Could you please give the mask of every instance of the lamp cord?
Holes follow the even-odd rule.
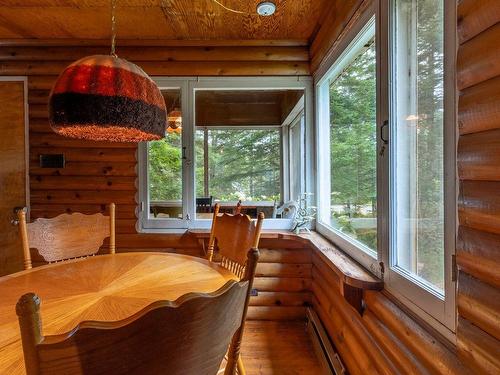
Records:
[[[115,54],[116,36],[116,19],[115,15],[116,9],[116,0],[111,0],[111,53],[110,53],[112,57],[117,57],[116,52]]]
[[[223,8],[231,12],[239,14],[247,14],[249,13],[233,9],[226,6],[217,0],[213,0],[213,2],[214,2]]]

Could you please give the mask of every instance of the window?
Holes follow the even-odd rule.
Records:
[[[260,211],[265,213],[264,229],[287,229],[292,227],[295,210],[285,210],[283,215],[283,207],[292,200],[291,193],[298,196],[304,192],[307,173],[311,173],[311,167],[306,166],[305,153],[312,148],[309,128],[312,124],[312,114],[308,109],[312,102],[310,78],[253,78],[156,78],[167,106],[169,128],[163,140],[141,144],[138,151],[140,212],[139,229],[143,231],[161,232],[189,228],[209,228],[214,204],[219,203],[223,212],[234,212],[238,203],[242,205],[242,211],[255,219]],[[295,118],[300,118],[299,124],[291,124]]]
[[[362,264],[384,278],[386,289],[443,334],[451,338],[455,326],[454,283],[451,278],[451,260],[455,244],[455,143],[454,34],[455,8],[442,0],[393,0],[380,2],[377,27],[372,13],[368,12],[359,19],[357,27],[351,30],[342,52],[334,57],[331,68],[317,83],[318,149],[318,229]],[[449,30],[444,26],[450,16]]]
[[[206,127],[196,131],[196,187],[197,197],[214,197],[223,207],[234,207],[240,200],[250,216],[256,218],[258,211],[264,212],[267,217],[271,217],[275,202],[281,202],[281,178],[280,163],[281,157],[279,128],[265,130],[252,128],[210,129]],[[197,216],[208,217],[202,210],[197,210]]]
[[[445,31],[445,14],[453,20],[455,9],[443,0],[394,0],[389,8],[391,20],[389,31],[391,42],[388,48],[390,79],[388,90],[390,100],[389,111],[389,151],[386,155],[389,203],[388,252],[383,257],[388,266],[386,282],[388,289],[403,300],[410,301],[410,305],[430,316],[453,331],[455,323],[454,284],[451,278],[451,259],[455,246],[455,217],[456,213],[455,186],[455,92],[453,72],[454,50],[454,32]],[[445,48],[449,48],[447,61]],[[445,13],[445,6],[449,7]]]
[[[292,121],[288,126],[284,127],[283,131],[288,133],[288,149],[289,155],[288,159],[290,163],[288,167],[289,173],[289,190],[288,199],[298,201],[303,190],[304,182],[303,180],[305,175],[304,170],[304,129],[304,113],[302,110]]]
[[[391,211],[393,234],[391,243],[392,253],[391,265],[401,273],[423,284],[440,296],[444,296],[444,200],[443,77],[443,5],[441,1],[433,0],[423,0],[417,1],[399,0],[395,2],[393,33],[394,39],[392,68],[394,83],[391,88],[393,107],[391,131],[391,196],[393,197]]]
[[[360,250],[359,255],[365,259],[362,263],[371,265],[377,257],[377,137],[376,114],[377,105],[376,90],[376,65],[375,22],[373,18],[358,34],[319,85],[320,111],[322,111],[318,141],[320,147],[319,154],[326,156],[318,160],[321,178],[320,187],[321,192],[319,224],[333,236],[334,240],[355,251]]]
[[[182,196],[182,118],[174,118],[170,115],[168,130],[164,139],[157,141],[149,142],[148,146],[149,206],[149,210],[155,219],[159,218],[178,219],[183,217]],[[180,89],[161,90],[169,113],[180,113]]]

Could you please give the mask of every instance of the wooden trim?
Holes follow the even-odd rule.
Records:
[[[363,18],[368,9],[374,5],[374,0],[357,0],[355,1],[337,1],[337,6],[331,8],[332,14],[330,16],[335,21],[326,23],[322,27],[313,41],[310,48],[311,64],[311,72],[316,77],[320,77],[327,71],[330,64],[333,63],[332,58],[338,49],[340,44],[345,42],[346,36],[356,27],[359,20]]]
[[[221,61],[206,61],[202,63],[198,61],[145,61],[140,63],[140,66],[148,75],[161,76],[269,76],[310,75],[309,62],[305,61]],[[25,75],[29,76],[38,75],[56,75],[63,71],[68,65],[68,62],[60,61],[42,61],[38,62],[20,61],[5,61],[0,66],[0,75]]]
[[[139,45],[138,46],[120,47],[118,53],[121,58],[137,63],[148,61],[262,61],[309,61],[309,52],[307,47],[298,46],[227,46],[205,47],[151,47]],[[0,50],[0,61],[64,61],[71,62],[87,56],[109,53],[109,45],[105,46],[88,46],[75,48],[70,46],[58,47],[49,46],[23,47],[16,46],[4,47]]]
[[[180,47],[195,46],[199,47],[232,46],[308,46],[308,41],[305,39],[234,39],[216,40],[212,39],[208,40],[184,40],[177,39],[173,40],[157,39],[120,39],[119,46],[139,46],[172,47]],[[71,47],[90,46],[104,46],[109,48],[109,39],[66,39],[62,38],[52,39],[40,39],[21,38],[17,39],[0,39],[0,47],[23,46],[36,46],[40,47],[53,46],[67,46]]]
[[[308,234],[297,235],[291,232],[279,231],[264,231],[261,235],[261,240],[274,239],[292,241],[297,243],[306,248],[313,250],[313,253],[320,257],[339,278],[343,283],[359,289],[368,290],[381,290],[383,287],[383,281],[377,278],[357,263],[319,234],[315,232]],[[186,232],[198,238],[207,238],[211,234],[206,230],[189,230]],[[259,244],[260,248],[265,248],[265,245]],[[284,242],[282,248],[288,247]]]

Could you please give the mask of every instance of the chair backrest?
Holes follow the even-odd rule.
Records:
[[[105,238],[110,237],[109,253],[115,253],[115,206],[112,202],[109,206],[110,217],[105,216],[100,213],[92,215],[85,215],[80,213],[62,214],[51,219],[39,218],[31,223],[26,223],[26,209],[19,210],[18,215],[20,231],[23,246],[25,269],[32,268],[30,248],[36,248],[45,261],[52,262],[93,255],[98,252],[103,243]]]
[[[204,374],[209,375],[216,374],[229,346],[227,374],[234,374],[239,351],[250,293],[259,252],[252,249],[249,253],[249,266],[245,278],[239,282],[231,280],[214,293],[189,293],[174,301],[161,301],[155,302],[129,318],[115,322],[100,322],[90,321],[81,323],[69,333],[55,336],[42,337],[40,315],[40,300],[34,293],[22,295],[16,307],[21,333],[27,375],[90,374],[133,374],[166,374],[173,375]]]
[[[196,212],[201,212],[208,213],[212,211],[213,200],[213,196],[209,196],[211,197],[202,197],[196,198]]]
[[[255,223],[248,215],[237,213],[233,215],[225,213],[219,215],[219,206],[217,203],[214,208],[213,218],[208,246],[207,258],[212,262],[216,243],[221,260],[221,265],[231,271],[239,277],[243,277],[245,271],[246,255],[250,248],[258,248],[261,230],[264,217],[264,213],[260,213]]]

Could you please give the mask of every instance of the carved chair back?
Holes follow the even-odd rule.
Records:
[[[239,277],[243,277],[245,270],[246,253],[251,248],[258,248],[261,230],[264,217],[264,213],[259,213],[258,217],[256,221],[251,220],[249,216],[239,213],[233,215],[225,213],[219,215],[219,204],[215,204],[213,218],[208,246],[207,259],[212,262],[216,245],[220,256],[221,265],[231,271]]]
[[[80,213],[62,214],[53,218],[39,218],[31,223],[26,223],[26,208],[18,211],[19,226],[23,247],[25,269],[32,269],[30,248],[37,249],[41,257],[49,263],[70,259],[95,255],[103,243],[105,238],[109,237],[109,253],[115,253],[115,204],[111,203],[109,207],[110,217],[105,216],[100,213],[92,215],[85,215]]]
[[[248,254],[248,265],[245,277],[240,281],[231,280],[214,293],[189,293],[174,301],[157,301],[127,319],[114,322],[103,322],[89,321],[80,323],[77,327],[68,333],[54,336],[43,336],[41,331],[40,300],[34,293],[23,294],[15,308],[19,319],[26,370],[28,375],[89,374],[96,375],[100,374],[113,375],[137,374],[146,375],[166,374],[173,375],[202,374],[213,375],[217,372],[227,351],[228,361],[225,371],[226,375],[233,375],[236,371],[247,308],[258,258],[258,250],[252,249]]]

